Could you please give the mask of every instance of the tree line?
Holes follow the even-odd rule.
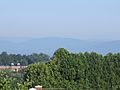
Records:
[[[108,53],[108,54],[104,56],[95,52],[75,53],[71,53],[65,49],[63,48],[59,48],[54,54],[50,61],[46,63],[38,63],[30,65],[27,69],[24,77],[24,81],[25,81],[32,84],[28,86],[31,87],[39,84],[43,86],[43,87],[52,88],[65,88],[65,90],[91,90],[89,89],[96,90],[114,90],[118,89],[119,90],[120,84],[120,53],[112,54],[113,53]]]
[[[10,89],[13,90],[28,90],[28,88],[33,87],[37,85],[41,85],[45,88],[63,88],[66,90],[120,90],[120,53],[112,54],[114,53],[109,53],[106,55],[102,55],[95,52],[76,53],[72,53],[63,48],[59,48],[61,49],[56,50],[54,54],[50,59],[48,62],[40,62],[28,65],[28,66],[25,70],[24,75],[22,80],[18,82],[14,88],[16,88],[17,89]],[[13,81],[10,79],[12,78],[6,78],[11,80],[5,80],[7,81],[11,81],[12,83],[5,83],[6,87],[9,86],[13,87],[13,86],[8,84],[13,84],[14,78]],[[1,84],[0,88],[2,88],[3,85]],[[0,89],[3,90],[7,90],[7,89]],[[4,80],[0,81],[0,82],[1,83]]]
[[[11,63],[14,63],[14,65],[17,65],[17,63],[21,63],[20,64],[25,66],[33,63],[42,61],[45,62],[49,60],[49,55],[41,53],[40,54],[34,53],[30,55],[26,55],[16,54],[9,54],[6,52],[2,52],[0,55],[0,66],[4,65],[7,66],[11,65]]]

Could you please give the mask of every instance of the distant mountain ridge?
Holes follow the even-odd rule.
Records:
[[[10,41],[11,40],[0,40],[0,50],[1,52],[4,51],[11,53],[29,54],[34,53],[42,53],[40,52],[45,53],[51,55],[53,54],[56,49],[61,48],[65,48],[73,52],[83,52],[87,51],[90,52],[92,51],[97,52],[102,54],[106,54],[110,52],[111,52],[115,53],[120,52],[120,40],[112,41],[106,41],[102,42],[98,41],[89,41],[76,39],[66,38],[57,38],[51,37],[53,38],[42,38],[27,40],[18,43]]]

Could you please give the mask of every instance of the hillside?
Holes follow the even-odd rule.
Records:
[[[27,40],[20,42],[13,42],[13,41],[9,39],[10,40],[0,40],[0,51],[3,52],[1,51],[6,51],[10,53],[15,53],[26,54],[30,54],[34,52],[36,53],[40,53],[42,52],[47,54],[52,55],[55,50],[61,47],[61,48],[65,48],[73,52],[78,52],[93,51],[103,54],[105,54],[109,52],[114,52],[112,53],[119,52],[120,52],[120,42],[119,40],[113,41],[108,41],[104,42],[98,41],[88,41],[76,39],[66,38],[40,38],[36,39],[33,39]]]

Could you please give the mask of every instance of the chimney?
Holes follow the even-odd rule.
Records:
[[[36,88],[34,89],[38,90],[42,90],[42,86],[38,86],[40,85],[34,87]]]

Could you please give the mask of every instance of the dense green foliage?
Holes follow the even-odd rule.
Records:
[[[11,89],[12,87],[12,83],[13,79],[8,77],[6,73],[2,71],[0,71],[0,90],[13,90]]]
[[[98,54],[94,52],[88,53],[89,52],[81,53],[70,53],[66,50],[62,48],[59,48],[54,54],[50,61],[45,63],[44,62],[40,63],[36,63],[28,66],[24,79],[26,83],[32,83],[28,86],[31,87],[32,87],[39,84],[46,88],[66,88],[66,90],[81,90],[85,89],[100,90],[112,90],[117,89],[119,90],[120,84],[120,53],[114,54],[110,53],[104,56],[100,54]]]
[[[45,61],[44,62],[49,60],[49,56],[45,54],[42,53],[38,54],[34,53],[31,55],[24,55],[16,54],[18,55],[14,54],[7,54],[6,52],[2,52],[0,55],[0,65],[11,65],[9,64],[14,63],[16,66],[18,62],[19,63],[22,65],[26,65],[41,61]]]
[[[113,53],[108,53],[108,54],[104,56],[100,54],[93,52],[87,53],[89,52],[81,53],[71,53],[66,50],[62,48],[59,48],[54,54],[50,61],[46,62],[41,62],[32,64],[28,66],[25,70],[25,72],[11,73],[8,71],[3,72],[2,70],[0,73],[0,90],[28,90],[28,88],[33,87],[37,85],[41,85],[45,88],[65,88],[65,90],[120,90],[120,53],[112,54]],[[22,75],[23,78],[21,78],[21,73],[25,75],[24,76]]]
[[[27,83],[23,81],[23,76],[24,72],[23,71],[17,72],[15,72],[11,70],[0,70],[0,90],[28,90],[28,88],[29,84],[32,85],[30,84],[32,83]]]

